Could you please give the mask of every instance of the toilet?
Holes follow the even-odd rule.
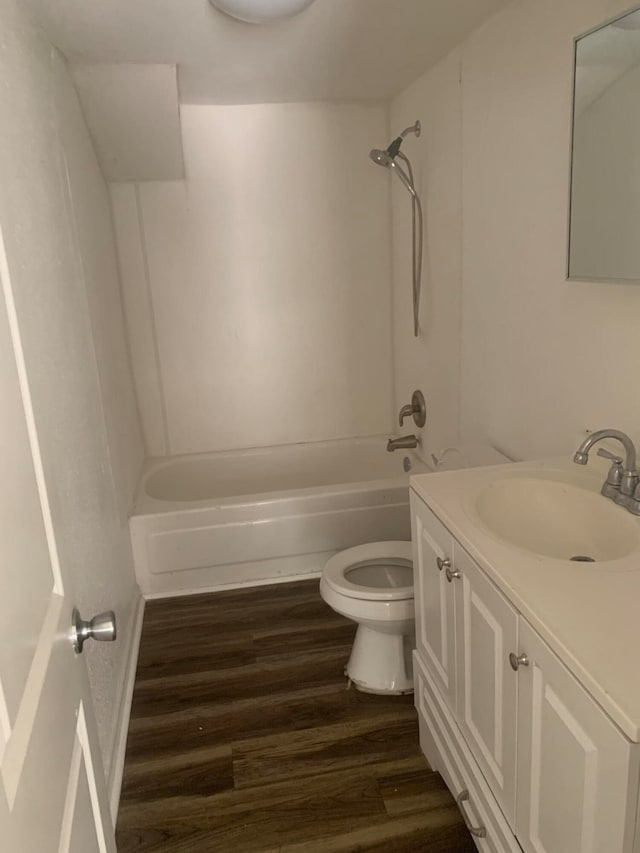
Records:
[[[320,593],[325,602],[337,612],[358,624],[353,647],[345,672],[356,688],[364,692],[395,695],[413,692],[412,651],[415,646],[415,628],[412,550],[411,541],[388,541],[361,545],[339,552],[326,562],[320,582]],[[511,460],[493,448],[480,444],[466,444],[460,447],[449,447],[434,458],[435,470],[450,470],[458,468],[503,464]]]
[[[413,692],[412,651],[415,646],[414,591],[411,541],[388,541],[360,545],[338,553],[327,561],[320,582],[320,593],[325,602],[334,610],[358,624],[352,651],[344,672],[356,688],[364,692],[396,695]]]

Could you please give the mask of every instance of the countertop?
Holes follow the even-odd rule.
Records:
[[[608,467],[595,460],[585,468],[572,464],[570,459],[563,458],[417,475],[410,478],[411,489],[423,500],[514,606],[555,652],[567,667],[631,741],[640,742],[640,547],[621,559],[591,563],[574,562],[544,557],[508,544],[494,536],[476,516],[475,499],[492,482],[509,477],[527,476],[559,479],[598,494]],[[636,522],[640,534],[640,520],[603,497],[616,510]]]

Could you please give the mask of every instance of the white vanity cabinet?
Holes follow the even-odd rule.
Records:
[[[509,653],[518,647],[518,613],[459,545],[454,543],[454,579],[456,634],[456,667],[457,719],[462,733],[477,761],[511,827],[515,824],[516,729],[518,678],[509,663]]]
[[[416,646],[421,657],[442,696],[451,709],[455,710],[456,680],[454,591],[447,574],[453,565],[453,537],[428,508],[412,492],[411,499],[411,518],[414,565],[414,589],[416,605]]]
[[[421,745],[432,767],[441,773],[458,802],[479,850],[536,853],[640,853],[640,842],[635,836],[640,770],[640,745],[628,740],[509,601],[413,491],[411,495],[416,607],[415,700],[419,715]]]
[[[518,757],[516,834],[525,853],[600,853],[621,853],[634,850],[634,830],[638,793],[638,744],[632,744],[617,728],[528,624],[521,619],[519,651],[527,658],[527,665],[518,669]]]

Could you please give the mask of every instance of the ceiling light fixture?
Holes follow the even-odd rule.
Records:
[[[212,5],[228,15],[239,20],[250,23],[263,23],[295,15],[307,8],[315,0],[210,0]]]

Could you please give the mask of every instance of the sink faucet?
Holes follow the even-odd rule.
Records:
[[[623,446],[625,453],[625,460],[616,457],[602,449],[598,451],[599,455],[609,458],[613,463],[601,491],[604,496],[612,498],[614,502],[624,507],[635,515],[640,515],[640,493],[639,476],[636,466],[636,449],[630,437],[621,431],[610,429],[603,429],[591,433],[581,444],[574,455],[573,460],[577,464],[586,465],[589,457],[589,452],[595,443],[607,438],[617,439]]]
[[[392,452],[398,449],[413,449],[419,446],[420,442],[419,438],[412,434],[388,440],[387,447],[387,452]]]

